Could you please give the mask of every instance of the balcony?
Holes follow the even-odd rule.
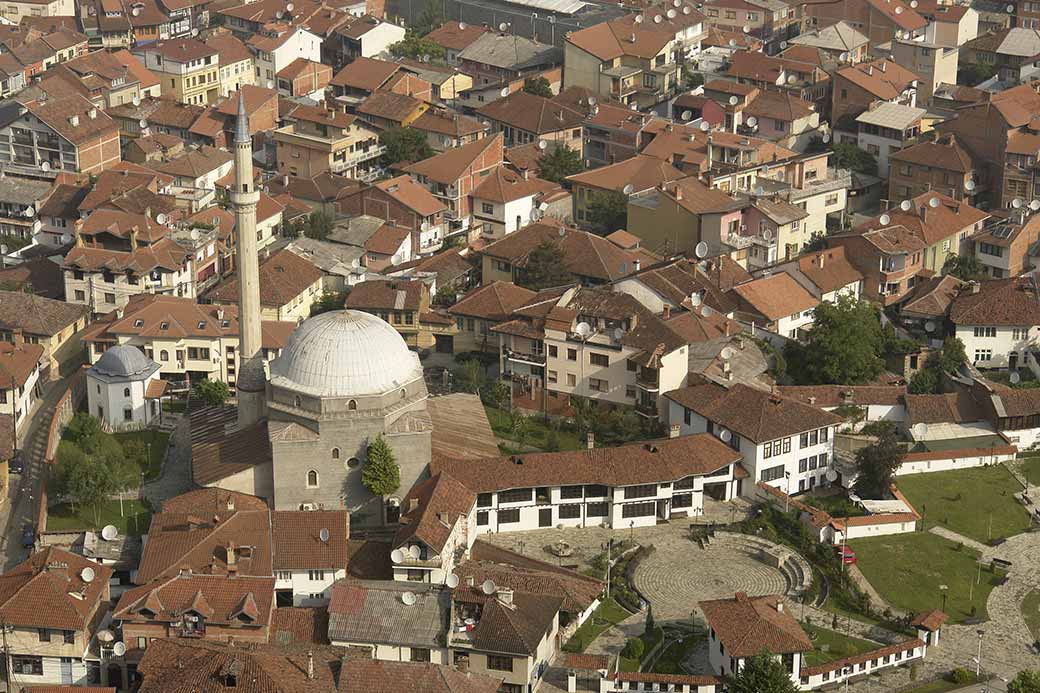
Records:
[[[636,380],[637,387],[648,392],[658,392],[660,387],[659,382],[659,372],[655,369],[643,369],[638,374]]]
[[[802,188],[790,188],[790,201],[793,205],[795,202],[814,195],[849,188],[852,184],[851,172],[846,169],[828,169],[827,179],[805,182]]]
[[[545,353],[528,353],[505,348],[504,349],[505,356],[507,360],[520,363],[524,363],[537,366],[545,366]]]
[[[638,401],[635,406],[636,413],[644,418],[655,419],[659,417],[657,405],[655,401]]]

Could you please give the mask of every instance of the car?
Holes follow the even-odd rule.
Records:
[[[842,562],[847,565],[854,565],[857,561],[857,557],[853,549],[847,546],[839,545],[835,547],[836,553]]]
[[[9,473],[18,474],[22,474],[24,471],[24,455],[22,450],[17,450],[9,461],[8,464],[8,469]]]
[[[22,527],[21,540],[23,548],[30,548],[34,545],[36,537],[35,529],[32,524],[27,523]]]

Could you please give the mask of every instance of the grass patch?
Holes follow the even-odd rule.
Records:
[[[804,666],[814,666],[881,648],[882,645],[866,640],[849,636],[833,630],[811,626],[803,625],[803,629],[812,641],[814,649],[804,655]]]
[[[162,402],[162,408],[164,412],[179,413],[185,412],[186,408],[186,402],[183,400],[176,399],[172,400],[167,400]]]
[[[1019,469],[1028,482],[1033,485],[1040,485],[1040,454],[1034,453],[1027,456],[1023,457]]]
[[[978,553],[971,549],[932,534],[918,533],[888,536],[856,540],[849,543],[857,554],[859,568],[882,597],[895,606],[915,613],[942,607],[942,598],[939,585],[948,585],[946,610],[953,623],[960,623],[974,616],[983,620],[987,618],[986,603],[989,594],[1000,578],[984,566],[981,571],[981,580],[972,587],[978,573]]]
[[[650,633],[645,632],[638,637],[643,643],[644,647],[642,656],[638,659],[619,656],[620,661],[619,666],[622,671],[631,672],[635,672],[639,671],[643,662],[649,657],[653,650],[663,638],[663,632],[662,628],[658,626]]]
[[[815,496],[802,497],[803,502],[826,512],[833,517],[853,517],[866,515],[864,509],[860,506],[852,501],[846,496],[842,494],[834,494],[834,495],[815,497]]]
[[[588,619],[576,631],[563,647],[564,651],[578,653],[584,652],[590,643],[604,631],[610,627],[628,618],[631,614],[610,597],[602,602]]]
[[[899,489],[924,517],[926,527],[940,524],[958,533],[984,543],[992,539],[1007,537],[1026,531],[1030,525],[1029,514],[1013,496],[1021,490],[1021,486],[1002,464],[968,469],[901,476],[897,479]]]
[[[139,500],[126,500],[122,501],[123,515],[120,514],[120,502],[116,500],[109,500],[103,505],[99,523],[95,522],[93,510],[80,504],[75,504],[75,513],[72,505],[64,503],[48,507],[47,531],[72,530],[99,530],[106,525],[111,524],[116,526],[121,534],[138,535],[148,532],[151,514],[147,505]]]
[[[680,666],[704,640],[703,634],[695,633],[686,636],[667,645],[650,668],[653,673],[679,675],[688,673]]]
[[[540,450],[548,450],[553,447],[559,450],[578,450],[582,447],[578,439],[577,433],[562,427],[555,431],[557,446],[550,445],[550,440],[553,430],[544,420],[537,416],[527,416],[527,433],[523,440],[524,445],[534,447]],[[509,412],[493,407],[485,405],[485,410],[492,429],[497,437],[516,442],[516,438],[512,429],[512,419]],[[504,446],[500,444],[500,450],[504,447],[509,449],[511,454],[518,449],[511,446]]]
[[[138,431],[113,434],[117,440],[122,446],[133,439],[147,445],[147,449],[151,454],[145,466],[139,470],[144,473],[145,481],[157,478],[160,474],[163,461],[170,437],[169,433],[153,430]]]
[[[974,675],[970,676],[972,680],[967,683],[960,683],[954,682],[948,678],[949,673],[946,678],[937,679],[913,688],[905,689],[903,693],[946,693],[950,691],[956,691],[964,689],[980,681],[986,680],[985,676],[980,679],[975,679]]]
[[[1027,594],[1021,605],[1021,611],[1024,619],[1033,636],[1034,640],[1040,640],[1040,589],[1034,589]]]

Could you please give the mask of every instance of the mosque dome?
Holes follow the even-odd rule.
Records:
[[[315,396],[332,397],[349,397],[382,394],[401,387],[422,376],[422,368],[417,354],[409,350],[404,340],[392,326],[374,315],[354,310],[342,310],[321,314],[303,321],[292,334],[280,356],[270,364],[271,382],[274,386]]]
[[[151,360],[137,347],[128,345],[118,345],[108,349],[104,353],[92,367],[96,373],[113,378],[125,378],[146,377],[159,368],[158,364]]]

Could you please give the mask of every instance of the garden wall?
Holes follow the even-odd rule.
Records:
[[[906,453],[900,466],[896,471],[896,475],[946,471],[1004,463],[1014,460],[1017,453],[1016,446],[1009,444],[990,448],[979,448]]]

